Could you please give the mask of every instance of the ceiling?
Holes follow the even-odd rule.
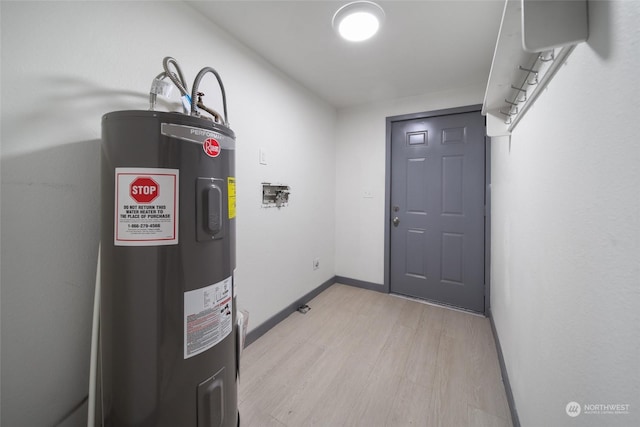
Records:
[[[370,40],[358,43],[342,41],[333,31],[331,20],[336,10],[349,1],[313,1],[309,0],[287,1],[191,1],[190,5],[292,78],[338,108],[402,97],[413,96],[470,86],[486,85],[505,0],[451,0],[377,1],[387,15],[380,31]]]

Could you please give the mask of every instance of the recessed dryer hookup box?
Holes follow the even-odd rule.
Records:
[[[267,208],[271,207],[275,207],[279,208],[287,206],[289,201],[290,187],[286,185],[280,184],[262,183],[262,207]]]

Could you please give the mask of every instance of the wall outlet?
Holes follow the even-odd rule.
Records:
[[[318,270],[320,266],[320,262],[319,258],[315,258],[313,261],[313,270]]]

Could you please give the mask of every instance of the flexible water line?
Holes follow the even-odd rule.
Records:
[[[180,91],[183,104],[184,114],[190,114],[190,109],[191,99],[188,91],[188,87],[185,80],[181,70],[177,62],[174,58],[170,57],[165,57],[163,60],[163,67],[167,76],[174,84],[178,89]],[[169,70],[169,65],[173,65],[177,73],[177,74]]]
[[[224,125],[229,126],[228,116],[227,112],[226,93],[221,79],[219,75],[216,70],[211,67],[205,67],[198,73],[195,79],[192,87],[191,102],[191,115],[196,115],[197,107],[196,103],[199,84],[206,73],[210,72],[215,75],[220,87],[221,91],[223,105],[224,119]]]
[[[95,284],[94,305],[92,328],[92,334],[90,364],[89,393],[88,396],[88,410],[87,427],[95,427],[95,411],[96,389],[98,350],[100,310],[101,275],[101,242],[98,249]]]
[[[165,71],[170,79],[180,91],[182,95],[189,95],[187,88],[186,82],[183,75],[181,70],[177,62],[174,58],[170,57],[165,57],[163,60],[163,66]],[[169,65],[173,65],[176,70],[177,75],[169,70]]]

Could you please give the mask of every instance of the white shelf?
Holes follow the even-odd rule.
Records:
[[[482,113],[487,116],[487,136],[508,135],[531,105],[576,44],[587,39],[587,5],[585,0],[551,1],[523,0],[506,0],[501,24],[483,104]],[[523,27],[527,38],[523,38]],[[523,71],[520,67],[533,71]]]

